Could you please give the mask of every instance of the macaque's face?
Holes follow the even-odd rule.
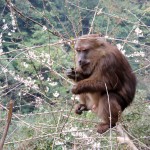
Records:
[[[84,70],[88,67],[90,66],[90,62],[91,60],[89,58],[89,50],[85,50],[81,51],[80,50],[76,50],[76,52],[77,60],[76,60],[79,67],[81,67],[82,70]]]
[[[75,45],[76,55],[76,68],[79,72],[83,72],[82,73],[87,75],[91,75],[96,65],[96,64],[98,61],[100,55],[99,46],[100,46],[96,38],[85,38],[87,37],[83,38],[77,40]]]

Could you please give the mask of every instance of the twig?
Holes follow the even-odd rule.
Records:
[[[6,125],[4,129],[4,130],[0,143],[0,150],[4,149],[3,148],[4,142],[6,138],[8,132],[9,126],[11,122],[12,114],[13,105],[13,101],[11,100],[10,100],[8,109],[8,113]]]
[[[97,14],[98,7],[99,3],[98,4],[95,8],[95,12],[93,18],[89,31],[88,35],[89,34],[92,34],[90,33],[94,30],[93,29],[95,18]],[[99,2],[100,2],[100,1],[99,0]]]
[[[110,117],[109,115],[110,123],[110,142],[111,150],[112,150],[112,131],[111,126],[112,122],[111,124],[112,118],[111,110],[110,103],[110,99],[107,86],[105,82],[105,86],[107,94],[108,101],[109,111]]]

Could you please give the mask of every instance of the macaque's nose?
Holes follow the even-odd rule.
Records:
[[[87,61],[85,60],[79,60],[79,65],[82,66],[86,65],[87,63]]]

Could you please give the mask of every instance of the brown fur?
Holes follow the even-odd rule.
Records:
[[[107,42],[103,38],[96,34],[90,35],[84,35],[77,39],[75,46],[75,50],[77,51],[76,68],[68,71],[67,76],[75,81],[76,85],[72,89],[72,94],[79,94],[80,98],[80,103],[76,108],[76,113],[81,115],[83,111],[91,110],[105,121],[99,125],[97,131],[101,133],[105,132],[110,126],[110,114],[109,109],[108,98],[107,94],[106,87],[107,86],[110,101],[111,117],[111,127],[115,126],[115,125],[118,120],[118,113],[123,111],[133,100],[135,94],[136,86],[136,78],[128,62],[122,53],[114,46]]]

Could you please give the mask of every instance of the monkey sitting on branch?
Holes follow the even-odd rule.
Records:
[[[66,73],[69,78],[73,80],[75,84],[72,89],[73,94],[79,95],[80,101],[80,105],[79,103],[74,111],[78,114],[82,114],[82,112],[90,110],[98,115],[104,121],[97,126],[97,132],[102,134],[110,128],[115,126],[118,119],[119,114],[132,102],[135,94],[136,88],[136,78],[127,60],[123,54],[117,49],[117,47],[105,41],[105,39],[101,37],[97,34],[92,34],[90,35],[84,35],[80,37],[76,40],[75,46],[76,56],[76,68],[68,69]]]

